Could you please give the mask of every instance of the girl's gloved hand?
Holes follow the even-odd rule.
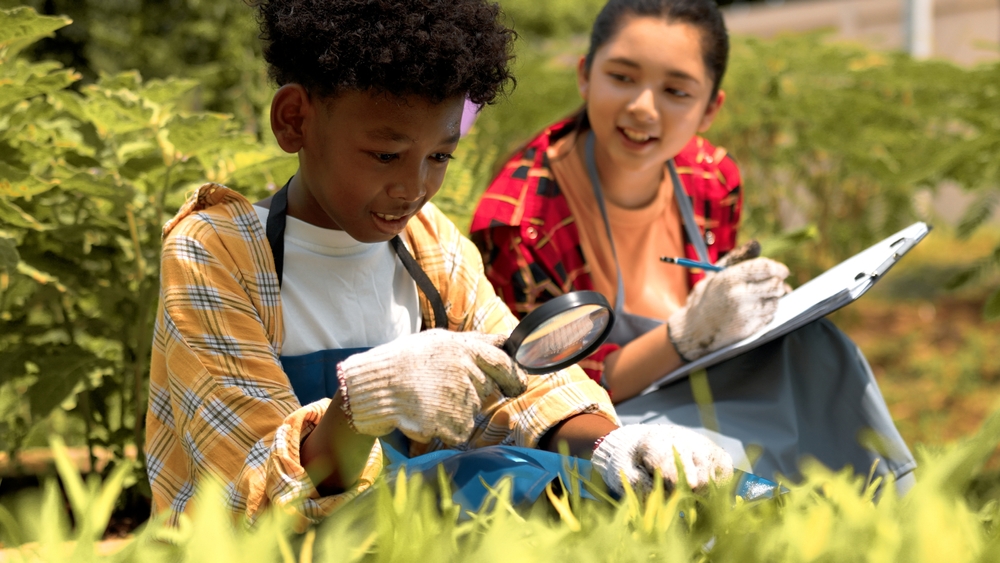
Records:
[[[640,424],[618,428],[607,435],[593,452],[592,463],[602,476],[609,489],[619,495],[624,494],[623,477],[641,498],[651,491],[655,472],[659,470],[669,491],[679,478],[674,452],[678,454],[689,486],[693,489],[702,489],[710,482],[724,482],[733,476],[733,463],[729,454],[705,436],[681,426],[660,424],[644,425]]]
[[[450,446],[464,443],[471,435],[475,417],[482,408],[482,401],[499,389],[505,396],[512,397],[524,392],[527,385],[526,375],[500,347],[506,340],[506,336],[469,332],[454,332],[441,329],[432,329],[404,337],[348,358],[338,365],[338,376],[344,401],[344,410],[353,427],[361,434],[382,436],[397,428],[411,439],[425,443],[437,437]]]
[[[779,299],[790,290],[784,281],[790,273],[785,265],[767,258],[759,258],[760,246],[755,240],[731,252],[716,264],[726,269],[716,273],[710,273],[693,288],[684,307],[676,311],[668,321],[668,331],[671,341],[683,360],[691,361],[750,336],[771,322],[776,311]]]

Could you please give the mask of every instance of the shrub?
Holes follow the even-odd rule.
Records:
[[[153,320],[158,293],[160,230],[189,190],[208,179],[263,193],[266,185],[282,182],[294,171],[295,162],[274,146],[262,144],[244,133],[229,115],[180,112],[180,103],[197,83],[178,79],[145,82],[134,72],[103,76],[94,84],[71,90],[80,75],[53,62],[28,63],[15,55],[32,42],[69,23],[65,18],[41,17],[28,8],[0,11],[0,445],[9,452],[44,439],[48,422],[72,436],[83,436],[87,444],[107,446],[121,457],[125,443],[142,444],[146,386]]]

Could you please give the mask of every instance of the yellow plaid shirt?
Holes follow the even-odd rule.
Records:
[[[202,480],[213,477],[225,486],[225,501],[235,517],[252,524],[271,503],[293,510],[304,520],[317,521],[370,486],[382,468],[381,448],[377,441],[359,481],[342,494],[321,498],[299,461],[300,442],[318,423],[327,409],[329,399],[301,406],[280,364],[283,333],[280,287],[264,230],[248,199],[218,184],[204,184],[164,227],[160,299],[153,345],[145,450],[155,515],[168,510],[167,522],[176,525],[181,515],[193,511],[192,498]],[[509,334],[517,322],[484,276],[480,253],[438,209],[428,203],[405,228],[410,250],[443,297],[450,330]],[[547,430],[568,417],[581,413],[598,413],[618,423],[608,395],[576,367],[531,379],[527,392],[511,400],[498,393],[486,400],[467,448],[501,444],[534,447]],[[421,293],[420,304],[424,326],[434,326],[433,309]],[[443,447],[441,443],[414,444],[411,455]]]

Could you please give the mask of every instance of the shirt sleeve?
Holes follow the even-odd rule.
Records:
[[[207,479],[223,485],[226,504],[235,517],[252,524],[271,503],[289,507],[304,521],[316,521],[369,486],[381,469],[381,454],[377,442],[360,480],[341,495],[320,497],[299,461],[299,444],[320,421],[330,403],[327,399],[301,407],[278,361],[278,354],[261,318],[260,299],[268,300],[265,285],[276,295],[277,279],[252,269],[253,244],[246,232],[216,229],[217,219],[194,214],[181,224],[163,242],[160,301],[155,331],[150,383],[146,454],[154,512],[168,511],[167,523],[175,524],[192,509],[192,496]]]

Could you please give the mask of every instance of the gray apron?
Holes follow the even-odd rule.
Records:
[[[798,481],[802,459],[812,458],[835,470],[849,465],[860,475],[869,475],[874,464],[876,477],[891,473],[899,480],[897,485],[902,491],[912,484],[916,462],[896,429],[867,361],[854,343],[826,319],[821,319],[775,340],[652,392],[615,405],[623,424],[670,423],[694,428],[709,436],[732,455],[739,468],[774,481],[781,476]],[[586,141],[586,164],[597,203],[602,215],[617,270],[615,305],[616,322],[609,341],[622,346],[665,322],[624,312],[624,286],[593,154],[594,136],[589,132]],[[691,202],[670,159],[667,164],[686,233],[701,261],[709,262],[706,244],[694,219]]]

